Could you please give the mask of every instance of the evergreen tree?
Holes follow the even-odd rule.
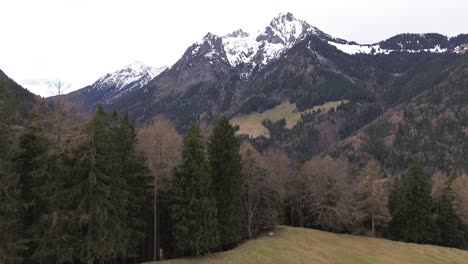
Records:
[[[445,190],[440,200],[438,214],[437,213],[436,223],[440,232],[440,238],[439,243],[440,245],[449,247],[466,248],[466,243],[463,228],[461,221],[455,212],[454,205],[454,198],[452,192],[448,186]]]
[[[125,256],[137,256],[147,233],[152,214],[150,205],[152,200],[151,184],[151,179],[148,168],[146,167],[144,158],[136,150],[137,141],[135,132],[129,121],[128,114],[125,113],[124,118],[118,122],[117,114],[114,114],[114,120],[116,124],[113,135],[113,141],[115,145],[114,171],[112,179],[118,180],[113,188],[119,190],[126,190],[129,195],[121,198],[126,198],[126,204],[122,204],[122,214],[127,218],[126,229],[126,235],[122,241],[127,243],[125,252]]]
[[[24,248],[24,241],[20,238],[21,225],[18,220],[21,218],[21,200],[20,177],[15,173],[11,159],[11,154],[13,147],[9,141],[10,137],[10,132],[7,126],[3,126],[0,122],[0,150],[0,232],[2,239],[0,239],[0,263],[4,263],[6,264],[19,262],[21,252]]]
[[[213,131],[208,144],[209,161],[211,166],[213,183],[213,190],[217,204],[219,233],[221,246],[231,246],[236,244],[242,239],[243,214],[241,198],[242,194],[242,170],[239,141],[235,136],[236,129],[230,125],[229,121],[226,117],[222,117]]]
[[[173,236],[175,249],[178,255],[197,255],[207,253],[209,250],[218,246],[217,213],[216,204],[212,194],[211,177],[205,151],[200,132],[199,126],[196,122],[190,129],[184,139],[183,147],[182,160],[181,164],[175,169],[172,187],[172,206],[170,214],[173,226]]]
[[[35,196],[39,197],[42,203],[41,211],[34,225],[28,230],[31,235],[33,240],[37,247],[32,257],[41,263],[69,263],[73,261],[75,255],[72,240],[79,235],[77,226],[70,212],[73,210],[71,201],[68,196],[68,188],[67,184],[69,180],[71,167],[73,163],[69,156],[62,152],[57,152],[57,149],[52,149],[44,160],[42,167],[34,176],[39,184],[32,189]]]
[[[114,159],[116,156],[112,140],[111,132],[112,118],[107,115],[100,105],[87,128],[89,140],[81,148],[78,152],[80,156],[77,161],[76,166],[77,181],[72,190],[76,203],[75,214],[78,220],[82,234],[82,239],[77,242],[78,256],[83,262],[92,263],[116,256],[125,250],[125,244],[126,218],[122,208],[123,203],[126,199],[126,195],[125,190],[118,190],[117,187],[122,185],[121,180],[113,178],[113,172]]]
[[[401,241],[419,243],[434,243],[439,233],[431,212],[432,207],[431,188],[430,184],[423,174],[420,167],[412,166],[408,174],[400,188],[394,189],[390,199],[389,207],[392,218],[389,226],[389,230],[393,238]]]
[[[28,263],[37,247],[37,245],[33,242],[33,238],[30,233],[30,230],[39,218],[43,208],[43,203],[33,190],[41,184],[40,179],[37,175],[41,173],[47,156],[47,141],[43,134],[43,129],[37,115],[33,113],[30,118],[29,122],[20,138],[19,144],[19,148],[13,160],[17,175],[19,176],[20,182],[22,210],[21,222],[22,226],[22,238],[27,242],[27,246],[22,254],[25,258],[25,262]]]

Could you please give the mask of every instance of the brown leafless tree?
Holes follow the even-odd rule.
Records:
[[[279,202],[278,186],[273,178],[264,167],[264,161],[260,155],[249,142],[244,142],[241,146],[241,150],[243,161],[243,166],[244,188],[242,196],[246,225],[246,231],[249,238],[251,238],[265,226],[274,224],[277,217],[277,210],[276,206]]]
[[[284,200],[286,193],[286,183],[291,176],[294,172],[294,165],[292,161],[287,154],[283,151],[279,149],[273,147],[268,149],[262,153],[263,166],[269,173],[273,184],[280,197],[280,199]]]
[[[457,215],[459,216],[465,226],[468,226],[468,175],[464,174],[454,179],[451,186],[455,194],[455,207]]]
[[[48,132],[46,135],[54,147],[57,153],[64,153],[67,148],[73,148],[78,146],[86,139],[82,129],[87,119],[72,110],[77,107],[65,97],[64,92],[70,87],[63,80],[57,80],[56,81],[49,83],[49,88],[55,99],[51,102],[42,99],[38,99],[33,110],[38,116],[43,126],[47,128]]]
[[[432,181],[432,190],[431,194],[432,198],[433,201],[436,206],[436,212],[434,213],[438,214],[439,210],[439,204],[442,197],[449,183],[448,181],[448,177],[443,173],[439,171],[436,171],[438,172],[434,173],[431,179]]]
[[[168,187],[169,179],[172,174],[172,170],[179,162],[181,158],[182,138],[168,118],[161,116],[159,116],[150,124],[140,129],[138,133],[138,149],[143,152],[146,158],[148,166],[153,177],[153,193],[154,199],[153,203],[154,223],[154,246],[153,251],[154,260],[158,260],[160,259],[158,219],[158,196],[160,192]]]
[[[327,156],[325,157],[316,157],[308,161],[301,167],[296,179],[298,181],[295,185],[299,190],[295,196],[299,205],[303,219],[301,225],[318,226],[325,230],[340,232],[346,230],[353,231],[360,221],[360,217],[356,210],[356,198],[355,200],[356,185],[348,176],[347,162],[340,160],[335,160]]]
[[[387,205],[388,203],[388,196],[385,190],[386,179],[384,177],[379,165],[375,161],[370,160],[361,172],[359,176],[359,183],[357,193],[359,202],[358,205],[358,209],[362,214],[365,220],[370,219],[372,236],[375,236],[375,229],[376,223],[381,224],[387,223],[389,220],[389,213]]]

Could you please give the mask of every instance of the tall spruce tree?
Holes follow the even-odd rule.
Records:
[[[143,156],[136,151],[136,134],[128,118],[128,113],[125,114],[122,120],[118,120],[116,112],[114,116],[115,127],[113,131],[113,138],[112,140],[115,145],[114,170],[112,178],[116,180],[116,185],[112,188],[119,188],[127,191],[126,201],[120,201],[123,210],[122,214],[125,215],[127,221],[126,226],[126,234],[122,241],[126,243],[124,255],[133,257],[139,255],[148,230],[152,215],[150,206],[152,199],[151,184],[151,178]]]
[[[40,263],[72,263],[75,255],[71,237],[75,238],[79,235],[76,223],[70,213],[73,210],[71,201],[68,196],[68,188],[67,184],[71,175],[71,169],[73,162],[67,152],[51,147],[41,169],[34,175],[39,184],[33,188],[33,193],[41,200],[42,204],[41,211],[38,216],[34,225],[28,230],[31,235],[33,240],[37,247],[32,257]]]
[[[18,220],[21,218],[22,207],[21,200],[20,178],[15,172],[11,159],[14,147],[10,140],[11,135],[9,127],[0,123],[0,153],[0,232],[2,239],[0,239],[0,263],[10,264],[11,263],[18,263],[21,259],[20,254],[24,247],[24,241],[20,238],[21,224]]]
[[[458,216],[456,215],[454,207],[454,200],[453,193],[448,186],[444,191],[444,192],[440,200],[438,209],[438,213],[436,217],[436,223],[440,231],[440,235],[438,244],[443,246],[452,247],[462,248],[462,249],[466,248],[466,243],[465,236],[462,223]]]
[[[394,239],[407,242],[422,243],[435,243],[438,235],[438,230],[432,215],[432,208],[431,187],[429,182],[424,176],[421,169],[412,165],[400,188],[394,189],[389,202],[389,207],[392,218],[389,227],[389,231]]]
[[[124,255],[127,247],[128,236],[126,208],[127,210],[128,191],[124,187],[123,175],[119,172],[115,161],[118,156],[112,132],[116,129],[116,120],[104,112],[103,107],[99,106],[87,128],[88,140],[78,151],[80,155],[76,163],[77,183],[73,187],[73,193],[76,200],[75,213],[82,231],[82,238],[77,245],[79,258],[84,262],[91,263]]]
[[[209,158],[212,174],[214,195],[217,202],[218,220],[220,240],[221,246],[229,247],[236,244],[241,240],[243,232],[243,214],[241,198],[242,194],[242,169],[239,140],[235,136],[235,128],[230,125],[229,121],[226,117],[222,117],[218,122],[209,140],[208,148]]]
[[[194,123],[186,135],[183,144],[182,161],[180,165],[176,167],[172,184],[172,207],[170,212],[173,228],[173,236],[175,249],[178,256],[191,255],[198,255],[203,254],[218,246],[219,240],[217,226],[217,212],[216,203],[212,193],[212,182],[205,150],[200,132],[199,124]]]
[[[37,247],[33,240],[30,231],[40,216],[43,208],[43,202],[40,198],[33,190],[41,184],[41,178],[37,177],[43,169],[44,164],[46,160],[48,148],[48,143],[44,135],[42,126],[37,115],[33,113],[30,118],[24,132],[20,137],[19,148],[13,160],[16,172],[20,179],[21,201],[23,206],[21,219],[22,229],[22,237],[26,243],[25,251],[22,253],[25,263],[29,263],[33,254]]]
[[[114,255],[114,233],[120,231],[112,225],[117,223],[111,220],[120,221],[120,219],[111,219],[109,211],[113,209],[113,205],[110,201],[110,174],[112,162],[112,151],[109,147],[111,143],[108,130],[110,121],[109,117],[104,111],[100,105],[93,118],[89,123],[86,129],[88,140],[82,145],[78,151],[78,158],[75,166],[76,182],[72,189],[73,198],[76,200],[76,207],[74,211],[79,223],[82,234],[82,238],[76,245],[78,258],[85,263],[93,263],[101,259]]]

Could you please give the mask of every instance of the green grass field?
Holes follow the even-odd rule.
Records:
[[[359,236],[341,235],[308,229],[285,227],[276,227],[274,237],[262,236],[254,240],[249,241],[230,251],[212,254],[205,256],[173,260],[162,262],[169,264],[213,264],[217,263],[222,264],[280,264],[331,263],[341,264],[350,263],[354,264],[407,263],[423,264],[442,263],[468,263],[468,251],[427,245],[420,245]]]
[[[302,112],[299,112],[295,103],[290,103],[288,100],[282,103],[273,108],[262,113],[254,113],[235,117],[231,119],[231,123],[240,127],[238,134],[246,134],[253,138],[263,136],[268,138],[270,135],[268,129],[262,125],[262,121],[268,119],[274,122],[276,122],[283,118],[286,120],[286,128],[291,129],[301,120],[301,114],[320,110],[327,111],[338,106],[343,103],[348,103],[348,100],[329,102],[316,106],[311,109],[308,109]]]

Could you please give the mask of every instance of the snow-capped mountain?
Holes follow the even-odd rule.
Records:
[[[86,111],[94,111],[95,106],[100,103],[109,104],[121,97],[130,93],[138,90],[143,87],[149,82],[163,72],[169,68],[167,67],[154,67],[138,62],[134,62],[120,69],[105,75],[92,84],[83,88],[66,95],[69,100],[78,104],[77,108]]]
[[[189,47],[178,61],[167,70],[158,75],[164,68],[159,70],[136,63],[104,76],[94,83],[74,94],[74,101],[82,104],[84,110],[93,111],[99,102],[109,109],[127,110],[139,125],[150,120],[160,113],[176,119],[181,128],[186,128],[194,118],[212,120],[222,114],[260,112],[270,108],[286,99],[296,103],[300,109],[306,109],[328,101],[349,100],[360,100],[374,97],[368,93],[377,89],[374,85],[376,77],[385,77],[382,81],[391,80],[400,74],[381,67],[382,59],[375,54],[391,54],[389,63],[396,63],[394,51],[411,53],[402,64],[411,64],[411,58],[435,57],[428,52],[454,52],[463,53],[467,49],[468,35],[460,35],[451,39],[439,34],[401,34],[374,44],[362,44],[333,37],[302,20],[297,19],[290,13],[277,15],[265,28],[254,33],[249,33],[240,29],[228,34],[220,36],[209,33]],[[368,54],[364,60],[353,54]]]
[[[137,61],[130,64],[123,68],[111,73],[109,73],[99,79],[87,89],[87,92],[90,92],[94,90],[104,90],[115,94],[119,93],[132,91],[132,90],[141,88],[154,78],[167,69],[167,67],[152,67]]]
[[[248,33],[240,29],[221,37],[213,34],[209,33],[200,41],[191,46],[189,56],[202,56],[209,59],[222,61],[242,71],[244,76],[249,76],[254,69],[262,68],[281,56],[287,50],[299,41],[304,39],[309,34],[314,34],[324,39],[334,40],[338,42],[346,42],[342,40],[336,40],[304,21],[296,19],[291,13],[287,13],[276,16],[265,29],[254,33]]]
[[[447,51],[454,52],[460,49],[460,45],[467,42],[468,35],[461,35],[451,38],[438,34],[402,34],[374,44],[362,44],[333,37],[312,26],[305,21],[297,19],[290,13],[277,15],[264,29],[254,33],[248,33],[240,29],[223,36],[219,36],[209,33],[201,40],[191,46],[185,60],[189,61],[191,57],[199,56],[214,61],[225,63],[241,71],[241,75],[244,79],[251,75],[253,71],[261,69],[277,59],[293,46],[310,35],[317,37],[345,53],[353,55],[358,54],[388,54],[395,51],[415,53],[422,52],[442,53]]]
[[[340,50],[351,55],[358,54],[388,54],[395,51],[400,52],[416,53],[425,52],[435,53],[458,52],[468,40],[468,34],[462,34],[452,38],[436,33],[429,33],[427,34],[400,34],[378,43],[372,44],[342,43],[337,43],[332,41],[328,41],[329,44],[334,46]]]

